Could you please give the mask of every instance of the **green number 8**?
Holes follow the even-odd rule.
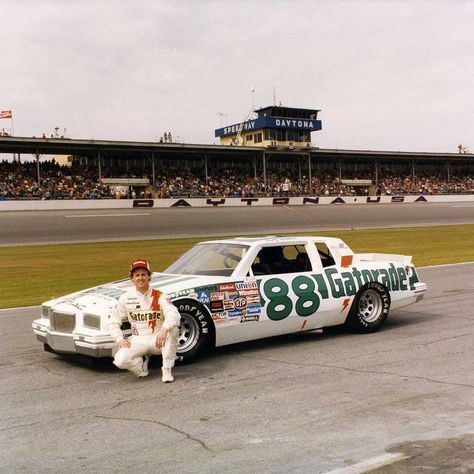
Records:
[[[297,314],[302,317],[308,316],[315,313],[319,309],[320,303],[320,297],[314,292],[315,288],[315,284],[313,280],[305,276],[297,276],[292,283],[292,288],[294,292],[298,297],[295,308]]]
[[[263,288],[266,297],[270,300],[267,309],[267,314],[268,318],[275,321],[284,319],[290,315],[293,305],[291,300],[288,296],[289,287],[283,280],[276,278],[266,281]]]

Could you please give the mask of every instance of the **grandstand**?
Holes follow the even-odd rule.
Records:
[[[16,154],[17,162],[0,162],[0,199],[47,199],[141,197],[165,198],[169,197],[222,196],[226,197],[298,195],[308,196],[329,195],[423,194],[474,193],[474,155],[469,153],[434,153],[322,149],[311,145],[310,132],[322,128],[315,109],[293,109],[278,107],[258,109],[252,134],[243,124],[215,130],[223,145],[199,145],[175,143],[92,140],[0,136],[0,154]],[[66,155],[70,157],[70,166],[61,166],[57,163],[40,161],[41,156]],[[36,162],[26,164],[20,159],[26,155],[33,156]],[[293,116],[294,122],[282,122],[281,115]]]

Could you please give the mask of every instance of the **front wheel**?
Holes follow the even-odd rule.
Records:
[[[192,361],[202,352],[207,349],[211,348],[212,344],[212,322],[207,313],[200,305],[193,301],[185,300],[174,302],[181,316],[181,320],[179,328],[177,351],[176,359],[178,363],[188,363]]]
[[[351,330],[362,333],[369,333],[377,331],[380,328],[387,318],[391,302],[389,293],[385,286],[377,282],[370,282],[362,287],[356,296],[354,300],[345,325]]]

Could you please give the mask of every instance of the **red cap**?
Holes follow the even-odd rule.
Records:
[[[152,273],[151,272],[150,266],[147,260],[143,259],[137,259],[133,261],[132,261],[130,265],[130,273],[139,268],[147,269],[148,273]]]

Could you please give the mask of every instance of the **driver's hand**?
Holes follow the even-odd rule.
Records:
[[[119,348],[127,348],[131,347],[131,344],[129,340],[127,339],[122,339],[118,344]]]
[[[157,348],[161,349],[164,345],[168,334],[168,330],[166,328],[162,327],[157,335],[155,344]]]

